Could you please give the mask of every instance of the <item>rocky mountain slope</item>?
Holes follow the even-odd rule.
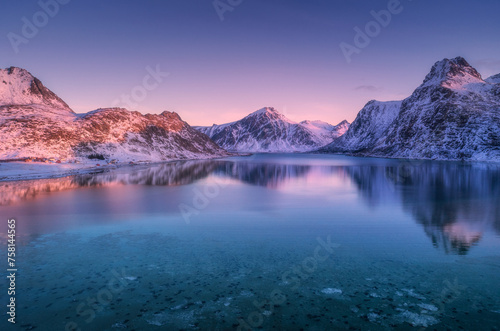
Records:
[[[57,109],[64,110],[73,113],[67,104],[51,91],[44,86],[37,78],[32,76],[29,72],[24,69],[13,67],[6,69],[0,70],[0,105],[26,105],[35,104],[48,106]]]
[[[346,134],[321,150],[325,152],[347,153],[370,156],[423,159],[458,160],[500,160],[500,75],[496,75],[484,80],[479,73],[462,58],[458,57],[453,59],[445,59],[436,63],[421,85],[405,100],[398,102],[381,102],[371,101],[362,109]]]
[[[86,160],[89,156],[95,156],[122,161],[157,161],[175,159],[202,158],[228,155],[225,151],[212,142],[207,136],[192,128],[175,113],[165,112],[159,115],[143,114],[120,108],[110,108],[100,109],[84,114],[75,114],[66,103],[45,87],[39,80],[23,69],[13,67],[0,71],[0,159],[11,159],[29,157],[80,159]]]
[[[356,151],[364,151],[374,145],[382,136],[398,115],[401,105],[401,101],[381,102],[373,100],[366,104],[364,108],[358,113],[357,117],[345,134],[340,137],[333,143],[326,148],[333,152]]]
[[[275,109],[271,107],[266,107],[252,113],[239,121],[220,125],[215,124],[210,127],[194,127],[199,131],[204,133],[211,137],[218,145],[230,151],[247,152],[301,152],[314,150],[329,143],[344,133],[350,125],[346,120],[336,126],[320,121],[306,121],[299,123],[290,120],[280,113]]]

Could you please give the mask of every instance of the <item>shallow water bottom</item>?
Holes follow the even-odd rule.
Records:
[[[293,231],[287,234],[272,228],[254,233],[247,227],[208,231],[206,227],[168,227],[152,232],[147,227],[148,220],[140,220],[143,225],[124,224],[109,231],[87,229],[86,233],[68,232],[41,236],[19,250],[24,259],[17,286],[23,289],[18,296],[20,319],[25,330],[36,326],[36,330],[73,329],[89,330],[150,329],[195,330],[264,329],[291,330],[303,328],[309,330],[342,329],[410,329],[436,326],[454,329],[473,329],[480,324],[484,330],[497,328],[500,316],[499,289],[477,281],[497,279],[500,257],[458,258],[454,261],[416,260],[399,253],[382,250],[374,252],[342,240],[334,235],[317,236]]]

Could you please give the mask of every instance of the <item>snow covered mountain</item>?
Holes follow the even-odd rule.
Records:
[[[320,150],[328,152],[349,153],[370,156],[423,159],[462,160],[500,160],[500,74],[483,80],[480,74],[461,57],[445,59],[436,63],[421,85],[406,100],[395,102],[382,102],[370,101],[360,112],[346,134]]]
[[[56,109],[65,110],[72,113],[72,111],[67,104],[51,91],[44,86],[37,78],[32,76],[29,72],[24,69],[13,67],[6,69],[0,69],[0,105],[30,105],[35,104],[48,106]]]
[[[23,69],[13,67],[0,71],[0,159],[8,159],[28,157],[57,158],[85,158],[95,156],[122,161],[156,161],[174,159],[203,158],[227,155],[227,153],[210,140],[207,136],[192,128],[175,113],[165,112],[159,115],[143,114],[119,108],[100,109],[84,114],[76,114],[58,97],[44,86],[39,80]]]
[[[210,127],[193,127],[206,134],[220,146],[230,151],[247,152],[300,152],[314,150],[329,143],[344,133],[350,125],[346,120],[336,126],[320,121],[306,121],[299,123],[290,120],[280,113],[275,109],[271,107],[266,107],[252,113],[239,121],[220,125],[215,124]]]
[[[499,84],[500,82],[500,74],[496,74],[496,75],[490,77],[485,80],[488,83],[495,84]]]
[[[341,136],[349,129],[350,123],[345,120],[336,125],[333,125],[323,121],[317,120],[312,121],[306,120],[299,123],[302,126],[306,128],[313,133],[319,138],[323,140],[321,143],[323,146],[330,143],[332,140]]]
[[[346,133],[337,139],[331,144],[326,147],[330,152],[340,152],[363,151],[373,146],[383,135],[388,128],[393,122],[397,116],[401,106],[401,101],[381,102],[373,100],[366,104],[364,108],[359,112],[356,118],[350,126]]]

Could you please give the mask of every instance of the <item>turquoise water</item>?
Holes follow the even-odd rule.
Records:
[[[15,328],[8,324],[6,314],[0,323],[1,329],[38,330],[260,330],[403,329],[439,329],[494,330],[500,328],[500,171],[499,165],[445,162],[385,160],[326,155],[285,155],[269,154],[210,161],[185,161],[147,167],[135,166],[102,173],[55,179],[0,183],[0,208],[3,218],[14,217],[17,222],[17,322]],[[5,226],[1,230],[1,256],[7,256]],[[5,303],[7,283],[3,282],[0,298]]]

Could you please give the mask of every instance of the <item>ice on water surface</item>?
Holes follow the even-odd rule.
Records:
[[[321,293],[327,294],[331,295],[329,294],[342,294],[342,290],[341,289],[333,288],[325,288],[321,290]]]

